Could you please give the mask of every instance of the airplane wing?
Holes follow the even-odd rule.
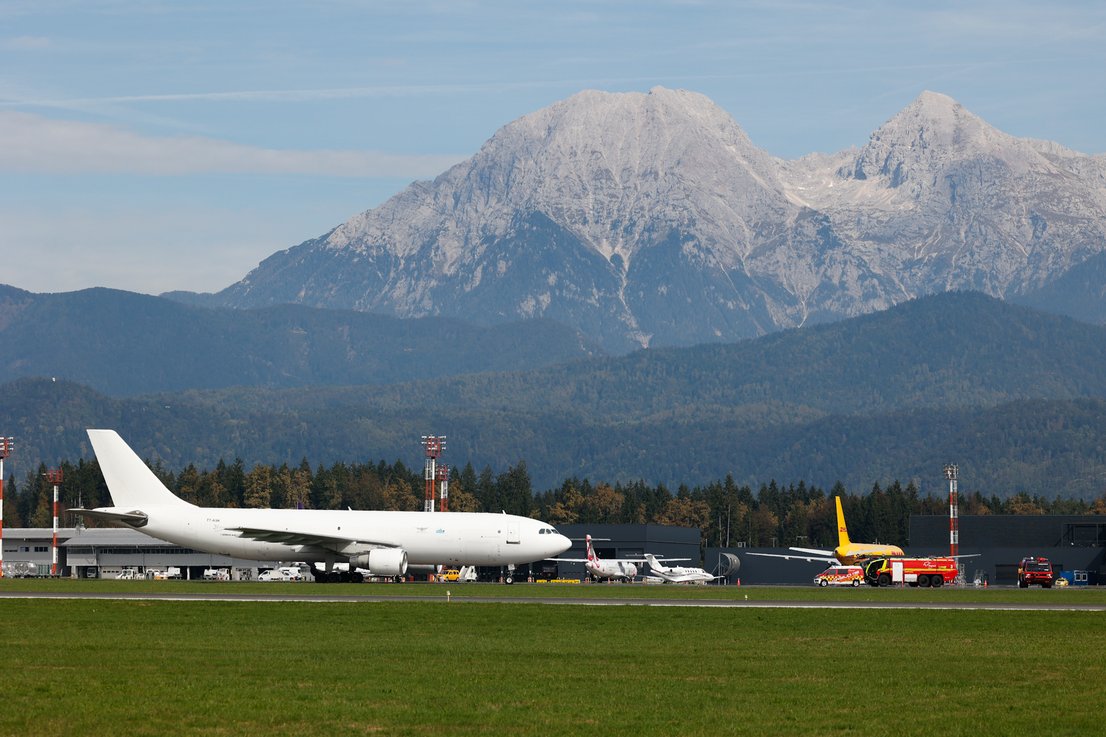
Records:
[[[102,508],[94,509],[70,508],[69,512],[94,519],[137,527],[144,526],[148,521],[148,516],[139,510],[134,510],[127,512],[118,511],[114,509]]]
[[[820,556],[834,556],[834,551],[830,550],[795,547],[789,547],[788,550]]]
[[[238,533],[240,537],[246,538],[259,542],[265,542],[304,546],[314,546],[332,550],[341,553],[351,545],[363,545],[372,547],[391,548],[397,547],[396,543],[350,537],[343,537],[296,531],[249,527],[228,528],[229,531]]]
[[[585,558],[548,558],[547,560],[558,562],[586,563],[589,560]]]
[[[831,556],[826,557],[813,555],[789,554],[776,554],[747,552],[745,555],[765,557],[773,557],[782,558],[786,560],[799,560],[809,562],[825,562],[835,564],[840,562],[835,557]],[[825,551],[816,551],[820,553]]]

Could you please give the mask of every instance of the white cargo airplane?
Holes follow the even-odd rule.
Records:
[[[668,583],[703,583],[718,579],[724,576],[715,576],[701,568],[677,566],[670,567],[666,566],[652,554],[646,553],[645,558],[648,563],[652,574]]]
[[[614,559],[606,560],[600,559],[593,548],[591,535],[585,535],[586,547],[586,558],[554,558],[553,561],[566,562],[585,563],[586,570],[592,577],[611,579],[619,578],[631,580],[637,575],[638,570],[636,564],[645,561],[637,559]]]
[[[327,575],[320,578],[335,580],[334,563],[343,562],[381,576],[403,576],[410,565],[472,565],[507,566],[510,574],[516,565],[550,558],[570,548],[572,542],[547,523],[527,517],[489,513],[209,508],[195,506],[172,494],[115,431],[90,429],[88,434],[115,506],[92,509],[70,509],[74,513],[131,527],[156,538],[201,551],[251,560],[325,562]]]

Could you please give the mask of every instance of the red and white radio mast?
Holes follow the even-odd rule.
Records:
[[[53,524],[52,551],[51,576],[58,576],[58,546],[57,542],[58,528],[58,518],[59,486],[63,480],[63,472],[61,468],[48,470],[45,475],[49,483],[53,484]]]
[[[440,511],[444,512],[448,511],[449,466],[445,464],[440,464],[437,469],[437,478],[439,485]]]
[[[959,553],[958,510],[958,492],[957,488],[958,466],[954,464],[945,464],[944,469],[945,476],[949,481],[949,519],[950,541],[950,556],[956,557]]]
[[[949,515],[950,543],[950,556],[955,558],[958,572],[958,580],[963,576],[958,557],[959,550],[958,507],[958,466],[954,464],[945,464],[944,473],[949,482]]]
[[[13,447],[13,437],[0,437],[0,578],[3,578],[3,490],[4,476],[3,465],[4,459],[8,457],[12,451]]]
[[[424,447],[426,456],[424,473],[425,487],[424,511],[431,512],[435,511],[435,483],[437,479],[437,460],[445,449],[446,437],[429,435],[422,437],[422,443]]]

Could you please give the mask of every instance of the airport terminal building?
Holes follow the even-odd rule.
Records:
[[[259,570],[275,567],[276,563],[253,561],[200,552],[162,541],[128,528],[94,528],[75,527],[58,529],[57,576],[77,578],[118,578],[126,571],[144,577],[179,569],[181,578],[201,579],[205,570],[222,569],[234,580],[249,580],[256,577]],[[40,577],[51,575],[53,531],[45,528],[13,528],[3,530],[3,568],[5,577]]]

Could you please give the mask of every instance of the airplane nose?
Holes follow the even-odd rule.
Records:
[[[558,555],[568,550],[572,545],[572,541],[564,535],[558,533],[551,539],[551,555]]]

